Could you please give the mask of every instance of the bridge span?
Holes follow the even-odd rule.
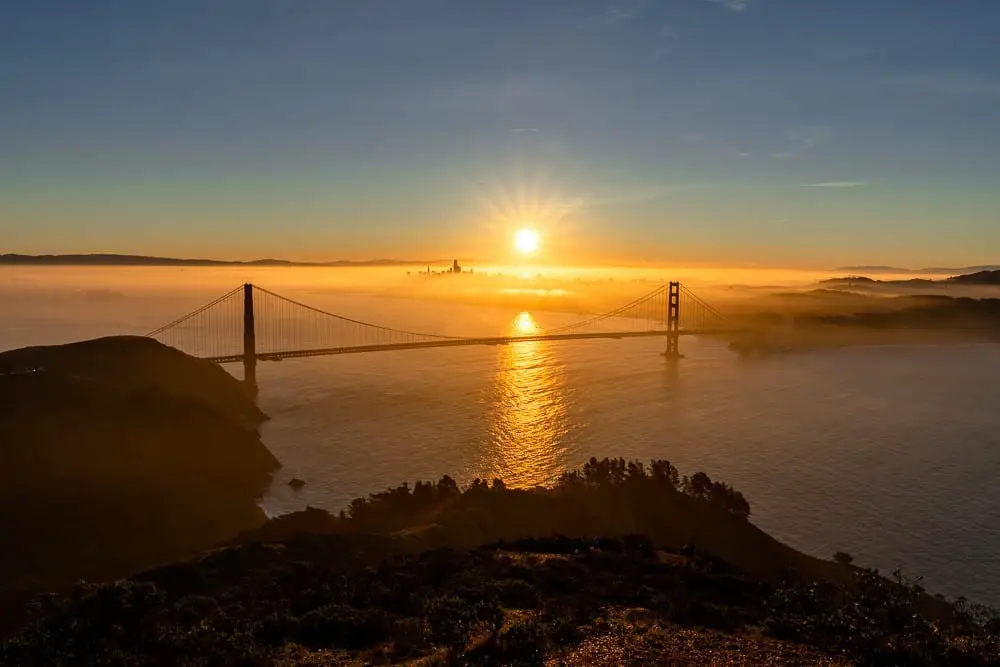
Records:
[[[667,332],[660,330],[638,331],[592,333],[547,334],[465,338],[450,340],[387,344],[383,345],[368,345],[301,350],[257,354],[258,361],[280,361],[286,359],[386,351],[396,351],[471,346],[493,346],[532,341],[563,341],[605,339],[618,339],[648,337],[665,337]],[[706,336],[731,334],[741,331],[737,329],[700,329],[679,331],[680,336]],[[206,360],[221,364],[242,362],[245,357],[241,354],[227,356],[207,357]]]
[[[256,366],[258,362],[321,356],[471,346],[505,345],[520,342],[634,338],[656,336],[665,337],[666,347],[663,355],[671,362],[681,358],[679,340],[684,335],[722,335],[737,332],[724,315],[677,282],[670,282],[612,311],[591,316],[569,325],[500,336],[455,336],[413,331],[377,325],[315,308],[248,283],[235,289],[206,305],[151,332],[147,335],[194,356],[222,364],[243,362],[246,383],[256,386]]]

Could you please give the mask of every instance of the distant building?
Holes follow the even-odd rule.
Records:
[[[439,271],[434,271],[430,265],[426,266],[426,272],[420,270],[419,274],[423,275],[432,276],[455,274],[470,274],[474,272],[470,269],[464,269],[456,258],[450,267]]]

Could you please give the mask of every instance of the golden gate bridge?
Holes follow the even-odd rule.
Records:
[[[678,282],[671,282],[609,312],[595,315],[565,326],[504,336],[468,337],[443,335],[382,326],[322,310],[248,283],[236,288],[202,307],[150,332],[147,336],[191,355],[221,364],[243,362],[246,383],[256,385],[256,362],[329,355],[481,345],[500,345],[524,341],[555,341],[663,336],[666,340],[665,357],[672,362],[680,358],[679,336],[724,334],[737,331],[719,311]]]

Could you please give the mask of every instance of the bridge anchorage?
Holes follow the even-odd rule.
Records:
[[[189,354],[221,364],[243,363],[245,383],[256,389],[257,362],[328,355],[480,345],[500,345],[524,341],[551,341],[664,336],[666,341],[665,357],[671,364],[684,357],[680,352],[680,336],[726,334],[736,331],[722,314],[678,282],[670,282],[612,311],[592,316],[575,323],[551,329],[526,331],[500,336],[452,336],[419,332],[377,325],[321,310],[248,283],[235,289],[206,305],[146,335]]]

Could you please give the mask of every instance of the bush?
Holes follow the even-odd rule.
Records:
[[[307,613],[299,620],[298,638],[303,645],[315,648],[333,648],[360,649],[369,647],[389,639],[393,620],[383,611],[375,609],[362,610],[347,606],[331,604]]]
[[[535,609],[541,604],[541,597],[539,591],[532,585],[522,580],[516,579],[505,579],[498,582],[495,587],[496,594],[499,601],[505,608],[520,609]]]
[[[837,551],[833,556],[833,560],[839,564],[844,566],[848,566],[852,564],[854,559],[849,553]]]
[[[393,642],[392,657],[398,660],[419,656],[425,652],[429,645],[429,626],[423,618],[407,618],[398,620],[393,624],[392,635]]]
[[[844,653],[860,664],[873,665],[1000,665],[1000,640],[982,620],[983,616],[976,618],[961,616],[961,604],[956,607],[958,614],[953,624],[942,625],[928,618],[921,607],[926,599],[918,580],[909,579],[894,571],[892,581],[872,570],[858,569],[854,585],[841,589],[831,585],[801,584],[778,589],[771,599],[771,614],[766,623],[767,630],[776,637],[837,650]]]
[[[548,628],[534,619],[526,619],[515,623],[502,632],[493,634],[484,644],[465,656],[467,663],[485,665],[544,665],[549,642],[547,638]]]
[[[441,596],[428,601],[425,608],[425,613],[433,641],[452,646],[464,646],[475,629],[484,628],[493,631],[503,623],[503,611],[496,602],[491,600],[469,601],[453,596]]]

